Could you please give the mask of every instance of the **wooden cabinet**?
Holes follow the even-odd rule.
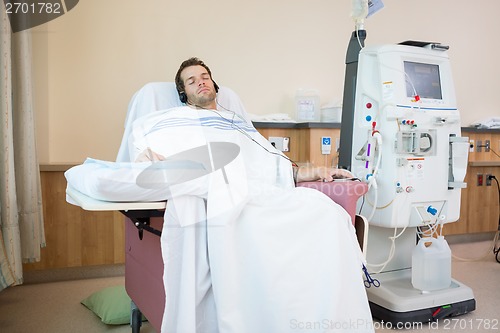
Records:
[[[77,267],[124,263],[124,218],[120,212],[90,212],[69,204],[65,200],[66,181],[63,174],[69,166],[42,166],[41,173],[46,239],[47,247],[43,248],[41,262],[23,265],[26,270],[38,270],[69,267]],[[500,180],[500,158],[492,152],[500,153],[500,131],[481,131],[464,129],[462,134],[475,142],[490,140],[491,150],[487,152],[471,152],[469,156],[469,163],[466,179],[468,186],[462,190],[461,216],[459,222],[447,224],[444,229],[445,234],[465,234],[497,231],[499,216],[499,204],[498,189],[494,180],[490,186],[485,186],[485,174],[493,174]],[[340,136],[340,124],[282,124],[256,123],[256,127],[263,136],[290,137],[290,151],[285,154],[297,162],[318,165],[335,166],[337,162],[336,142]],[[321,153],[321,136],[329,136],[332,140],[332,152],[326,156]],[[483,186],[477,186],[477,174],[483,174]]]
[[[305,164],[309,163],[318,166],[337,166],[338,156],[336,144],[338,143],[340,136],[340,124],[330,123],[301,123],[297,124],[293,123],[288,124],[272,123],[254,123],[257,129],[265,138],[274,137],[290,137],[290,151],[285,153],[292,161]],[[332,146],[330,154],[322,154],[321,149],[321,141],[322,137],[331,137]]]
[[[63,173],[70,166],[41,166],[41,180],[46,247],[41,249],[41,261],[36,263],[27,263],[23,265],[24,270],[42,270],[60,268],[90,266],[110,264],[123,264],[125,259],[124,226],[124,218],[121,213],[112,211],[108,212],[102,211],[95,212],[87,211],[66,202],[66,180]]]
[[[491,186],[486,186],[486,175],[494,175],[500,182],[500,156],[495,155],[500,153],[500,131],[496,130],[486,130],[462,129],[462,136],[467,136],[474,144],[473,150],[469,154],[469,160],[466,177],[467,187],[462,190],[461,210],[459,222],[447,224],[444,229],[445,234],[467,234],[474,233],[493,232],[498,229],[499,217],[499,194],[496,182],[492,179]],[[476,151],[479,140],[483,146],[486,140],[490,140],[490,151],[486,152],[484,147],[481,147],[481,152]],[[478,185],[478,175],[481,175],[483,180],[482,185]]]

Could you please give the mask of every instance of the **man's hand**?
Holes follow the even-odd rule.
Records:
[[[136,159],[135,162],[139,162],[158,161],[165,160],[165,157],[161,155],[156,153],[153,151],[148,147],[148,148],[139,154]]]
[[[305,167],[299,167],[296,178],[296,182],[317,181],[319,180],[329,182],[339,178],[354,178],[353,174],[347,170],[341,169],[322,167],[307,166]]]
[[[357,178],[351,172],[345,169],[342,169],[330,168],[332,180],[334,179],[353,178]]]

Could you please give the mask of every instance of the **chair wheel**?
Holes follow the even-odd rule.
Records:
[[[131,319],[132,333],[139,333],[142,323],[142,314],[140,310],[138,309],[133,309],[131,313]]]

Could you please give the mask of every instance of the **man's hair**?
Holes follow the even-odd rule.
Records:
[[[184,92],[185,88],[184,83],[181,77],[181,73],[185,68],[198,65],[204,67],[207,71],[211,79],[212,79],[213,81],[211,72],[209,68],[203,61],[196,57],[192,57],[182,63],[176,74],[175,79],[176,88],[179,93]]]

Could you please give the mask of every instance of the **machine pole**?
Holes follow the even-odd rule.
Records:
[[[344,86],[343,101],[340,139],[339,156],[339,161],[338,166],[351,171],[351,160],[352,152],[354,112],[357,75],[358,67],[358,60],[359,54],[364,44],[366,37],[366,30],[357,30],[352,33],[348,46],[346,54],[346,66]]]

